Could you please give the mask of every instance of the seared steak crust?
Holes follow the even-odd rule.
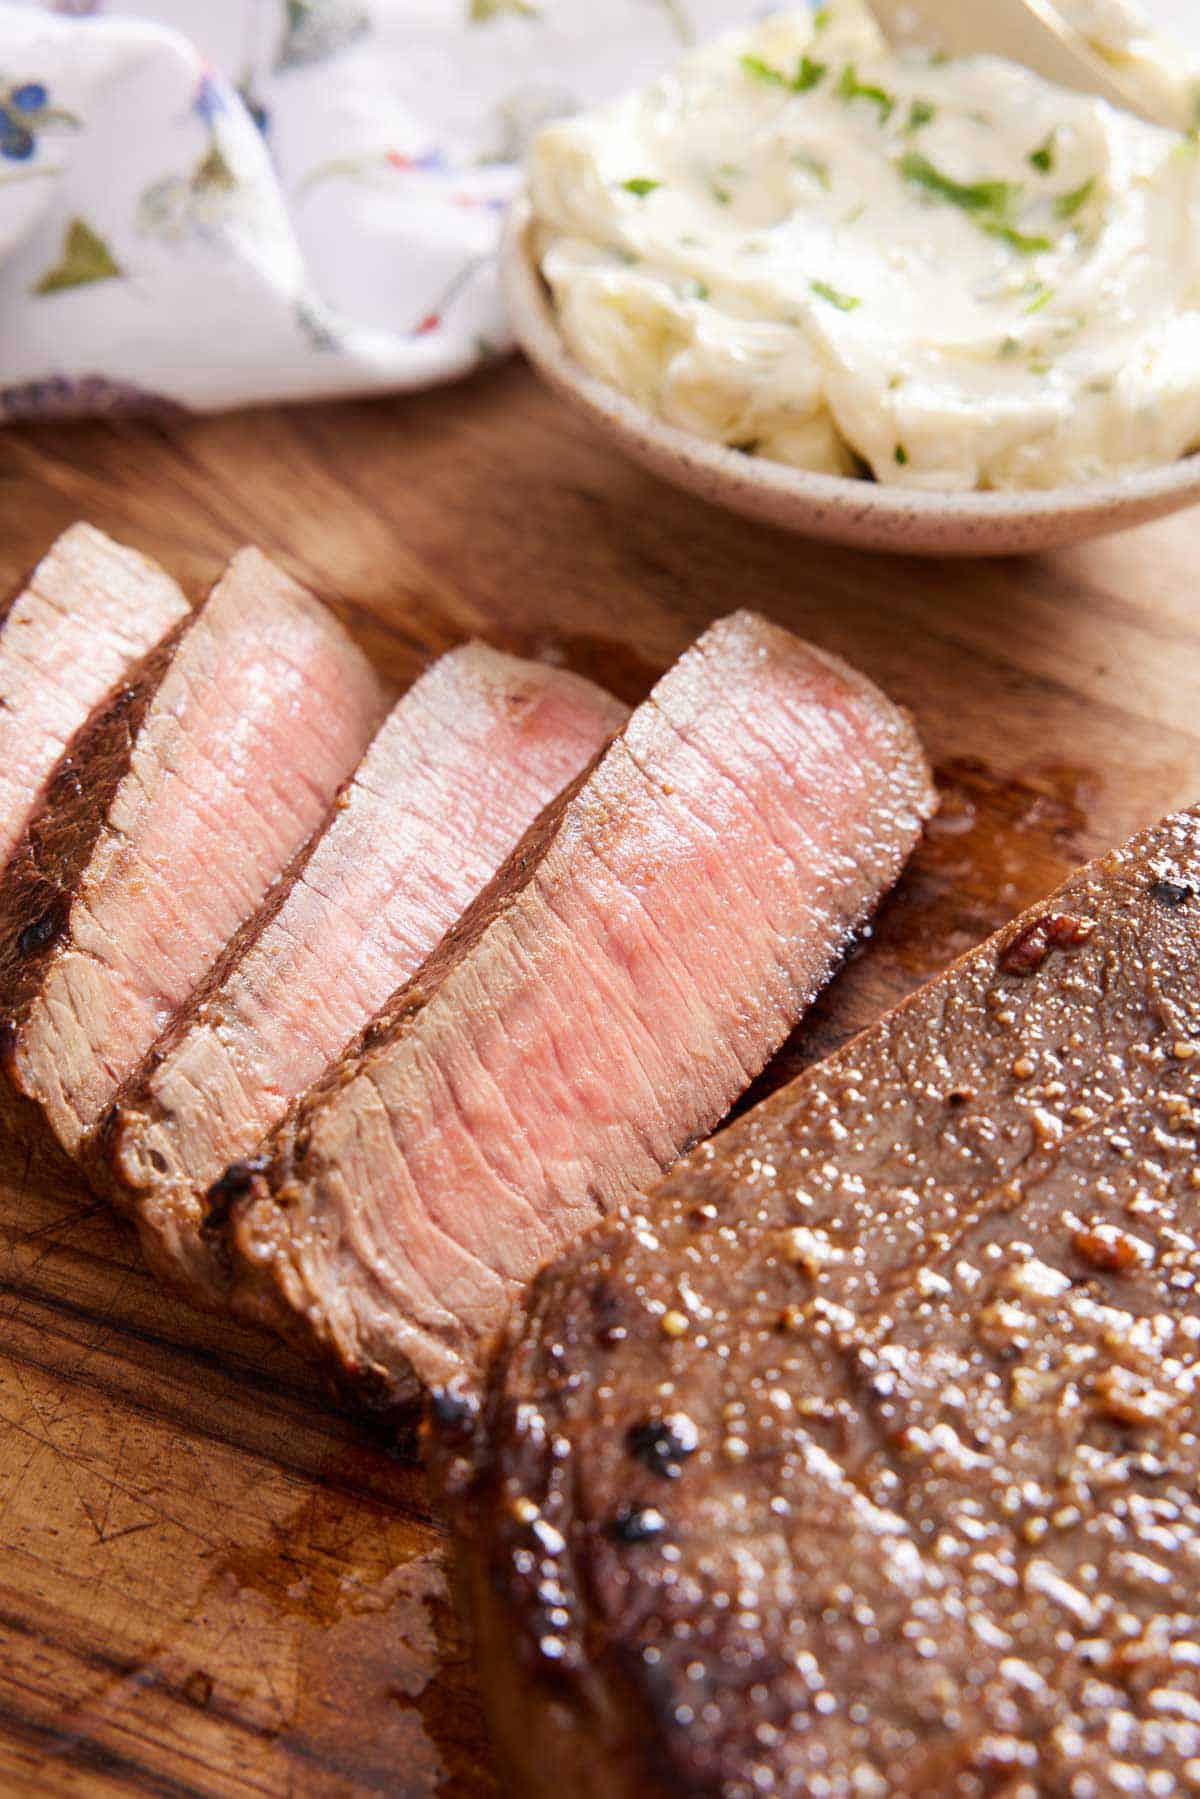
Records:
[[[694,1153],[632,1210],[602,1225],[541,1276],[499,1362],[482,1416],[464,1388],[435,1398],[442,1471],[457,1514],[497,1735],[521,1791],[605,1796],[802,1794],[1095,1795],[1191,1791],[1200,1767],[1200,1443],[1195,1426],[1200,1364],[1200,812],[1183,812],[1096,863],[873,1028]]]
[[[0,633],[0,868],[7,864],[44,801],[46,786],[55,769],[93,718],[115,700],[123,685],[137,681],[139,664],[188,617],[188,606],[179,588],[155,563],[82,522],[64,530],[4,612]]]
[[[50,1129],[69,1153],[77,1153],[102,1121],[122,1081],[132,1072],[308,839],[385,714],[387,697],[361,651],[325,607],[255,550],[240,551],[185,634],[145,713],[90,857],[74,887],[64,924],[44,950],[38,988],[10,1018],[9,1081],[20,1093],[41,1106]]]
[[[15,1025],[36,993],[67,923],[72,895],[91,857],[116,790],[128,771],[133,745],[149,707],[191,620],[186,620],[144,658],[109,704],[80,733],[54,770],[37,811],[14,849],[0,886],[0,1055],[6,1074]],[[42,1116],[35,1106],[19,1097],[9,1078],[0,1078],[0,1106],[9,1120],[31,1125]]]

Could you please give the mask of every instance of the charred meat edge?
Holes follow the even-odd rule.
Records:
[[[137,735],[179,645],[194,619],[193,613],[143,658],[118,692],[88,723],[63,755],[46,788],[44,797],[5,869],[0,887],[0,1068],[0,1105],[10,1122],[46,1130],[40,1108],[15,1092],[8,1074],[16,1024],[39,991],[45,969],[66,926],[74,893],[90,860],[120,782],[127,773]]]
[[[317,828],[277,879],[258,910],[246,918],[168,1026],[121,1087],[110,1108],[84,1148],[81,1159],[90,1184],[136,1220],[143,1195],[120,1179],[113,1162],[113,1142],[126,1096],[140,1094],[153,1073],[189,1029],[197,1013],[217,993],[257,939],[273,922],[320,844],[323,835],[338,814],[355,777],[356,770],[344,779]],[[189,1290],[189,1298],[200,1304],[206,1299],[202,1292]],[[213,1309],[223,1309],[223,1300],[214,1297],[206,1303]],[[153,1249],[152,1237],[142,1247]],[[163,1271],[175,1280],[175,1270]]]
[[[374,1054],[381,1054],[400,1037],[460,960],[466,956],[535,870],[562,817],[606,753],[604,747],[565,790],[544,808],[508,859],[418,971],[366,1025],[322,1079],[299,1098],[269,1138],[261,1155],[233,1165],[210,1190],[206,1233],[220,1244],[220,1258],[228,1283],[221,1299],[240,1313],[268,1325],[309,1354],[322,1348],[276,1288],[271,1269],[262,1269],[238,1249],[238,1219],[241,1208],[274,1192],[286,1212],[286,1184],[301,1172],[306,1146],[305,1120],[310,1111],[318,1109],[326,1096],[355,1078]],[[388,1410],[415,1397],[416,1385],[399,1398],[388,1385],[377,1386],[361,1371],[332,1369],[333,1378],[363,1406]]]

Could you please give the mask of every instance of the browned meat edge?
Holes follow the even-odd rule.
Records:
[[[186,1031],[201,1007],[217,992],[244,955],[277,916],[317,848],[324,833],[340,809],[343,795],[356,778],[353,771],[341,785],[319,826],[278,879],[258,911],[245,921],[143,1060],[122,1085],[108,1113],[84,1149],[81,1161],[90,1184],[124,1212],[135,1213],[141,1196],[129,1189],[116,1175],[112,1160],[112,1140],[125,1094],[141,1093],[153,1072]],[[225,1309],[226,1297],[223,1293],[203,1294],[188,1288],[188,1298],[219,1311]]]
[[[515,1641],[513,1619],[499,1590],[485,1533],[459,1513],[455,1518],[455,1544],[452,1583],[460,1615],[467,1623],[484,1689],[488,1730],[506,1799],[646,1799],[712,1799],[708,1789],[690,1785],[658,1753],[654,1722],[642,1696],[604,1656],[601,1645],[585,1672],[569,1674],[557,1685],[544,1673],[535,1681]],[[472,1511],[495,1501],[488,1495],[472,1501]]]
[[[30,588],[38,564],[25,568],[12,587],[0,601],[0,631],[4,627],[10,614],[17,602]]]
[[[90,721],[65,752],[51,778],[42,802],[0,880],[0,1109],[6,1121],[19,1128],[46,1130],[40,1109],[14,1092],[8,1075],[13,1025],[38,993],[44,971],[67,920],[74,891],[87,866],[115,793],[129,766],[135,739],[190,620],[186,619],[144,658],[116,696]]]
[[[262,1183],[279,1193],[305,1155],[305,1117],[326,1095],[357,1076],[364,1064],[398,1038],[459,962],[532,877],[565,811],[607,750],[602,750],[568,787],[548,805],[530,827],[506,863],[412,978],[369,1023],[325,1076],[295,1103],[259,1156],[233,1165],[208,1193],[211,1210],[205,1228],[227,1274],[225,1289],[213,1296],[215,1304],[230,1305],[269,1325],[310,1355],[315,1347],[301,1319],[280,1299],[269,1271],[261,1278],[254,1264],[239,1254],[235,1243],[237,1204]],[[391,1411],[397,1400],[390,1387],[376,1393],[360,1379],[332,1366],[329,1375],[350,1404]],[[415,1386],[400,1408],[415,1396]]]

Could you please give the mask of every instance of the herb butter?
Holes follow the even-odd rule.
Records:
[[[1155,30],[1141,8],[1124,0],[1056,0],[1056,12],[1101,58],[1110,63],[1135,98],[1152,116],[1169,118],[1185,130],[1200,126],[1200,70],[1197,59],[1169,36]],[[1186,10],[1180,0],[1175,0],[1175,11]]]
[[[891,51],[861,0],[837,0],[816,10],[777,16],[690,54],[674,73],[610,105],[546,128],[535,143],[529,170],[540,263],[576,359],[663,419],[713,440],[798,466],[929,490],[1064,486],[1171,461],[1200,443],[1200,160],[1195,141],[1047,83],[1022,67],[991,57],[948,60]]]

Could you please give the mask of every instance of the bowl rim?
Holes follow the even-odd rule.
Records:
[[[1038,490],[940,492],[804,470],[748,455],[659,419],[604,380],[588,373],[576,362],[559,330],[550,293],[534,254],[531,238],[534,216],[527,190],[520,190],[510,208],[501,245],[501,277],[514,335],[523,351],[553,386],[591,413],[639,460],[652,461],[661,473],[669,462],[686,486],[721,492],[731,506],[778,522],[788,500],[811,509],[813,516],[796,520],[796,527],[817,535],[857,540],[864,526],[875,525],[888,547],[918,549],[922,544],[901,541],[915,534],[933,546],[941,533],[972,539],[966,554],[1023,547],[1014,539],[1023,534],[1032,548],[1041,543],[1073,541],[1086,533],[1116,530],[1164,514],[1200,497],[1200,449],[1171,463],[1086,484]]]

